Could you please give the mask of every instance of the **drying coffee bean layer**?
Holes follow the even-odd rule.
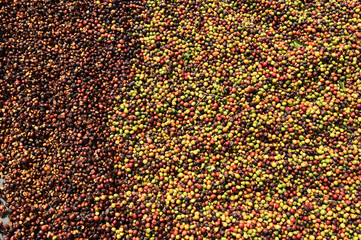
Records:
[[[3,38],[0,51],[2,55],[1,122],[1,170],[6,176],[5,190],[2,194],[9,206],[10,225],[3,227],[10,239],[254,239],[361,239],[360,189],[361,173],[360,163],[361,83],[361,2],[356,0],[342,1],[221,1],[179,0],[165,1],[142,0],[143,1],[26,2],[8,3],[0,9]]]

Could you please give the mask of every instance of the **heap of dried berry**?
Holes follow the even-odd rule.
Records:
[[[280,240],[307,239],[361,239],[361,97],[361,2],[356,0],[341,1],[259,0],[221,0],[57,1],[44,1],[6,1],[0,9],[0,32],[3,36],[0,45],[0,170],[6,177],[5,190],[0,193],[10,208],[0,206],[0,218],[7,210],[10,220],[9,226],[0,225],[8,239],[153,239],[276,239]]]

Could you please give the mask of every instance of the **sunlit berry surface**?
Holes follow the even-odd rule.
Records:
[[[361,2],[357,0],[338,1],[284,0],[277,1],[257,0],[154,0],[14,1],[6,0],[0,3],[0,177],[6,180],[0,191],[0,231],[6,240],[124,239],[128,240],[193,239],[311,240],[320,239],[361,239],[361,97]]]

